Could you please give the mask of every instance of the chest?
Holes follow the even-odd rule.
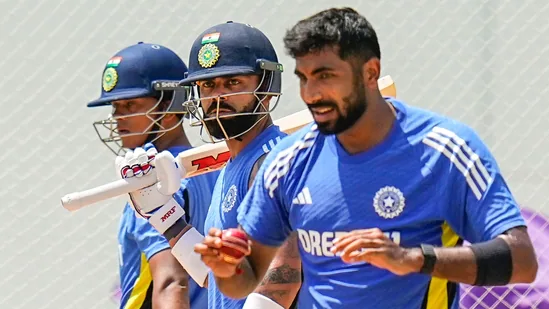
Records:
[[[212,200],[207,216],[205,227],[206,231],[213,227],[226,229],[227,228],[233,228],[238,226],[237,217],[238,214],[237,209],[248,189],[247,183],[249,179],[248,175],[251,170],[243,169],[230,169],[223,172],[217,180],[213,193]]]
[[[425,233],[430,233],[434,236],[440,228],[441,204],[446,202],[445,191],[430,170],[408,150],[367,161],[347,163],[339,160],[330,153],[321,153],[317,159],[302,175],[302,179],[296,187],[292,197],[292,203],[290,209],[290,221],[293,228],[312,239],[318,236],[319,240],[336,237],[338,233],[342,233],[358,229],[379,228],[400,242],[414,243],[426,237]]]

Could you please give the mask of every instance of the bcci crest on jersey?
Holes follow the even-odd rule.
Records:
[[[378,215],[386,219],[391,219],[396,217],[401,214],[405,206],[405,198],[400,190],[392,186],[386,186],[379,190],[375,195],[373,201],[373,205],[375,210]]]
[[[222,203],[222,208],[223,212],[229,212],[234,207],[237,197],[237,190],[236,185],[232,185],[229,189]]]

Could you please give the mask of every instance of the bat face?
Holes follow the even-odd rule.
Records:
[[[206,155],[203,157],[191,160],[191,164],[194,170],[187,170],[187,177],[191,177],[217,170],[222,169],[226,164],[230,158],[230,151],[225,151],[220,153],[211,155]]]

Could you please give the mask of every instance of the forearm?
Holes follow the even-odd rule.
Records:
[[[275,256],[278,251],[278,247],[274,247],[263,245],[250,239],[252,243],[250,255],[243,260],[239,266],[241,270],[240,272],[227,278],[216,277],[215,280],[220,291],[227,296],[233,298],[244,298],[253,292],[261,282],[270,266]]]
[[[529,283],[535,280],[538,266],[533,248],[525,228],[514,228],[492,240],[466,247],[444,248],[435,248],[436,262],[433,269],[432,276],[446,279],[450,281],[475,285],[503,285],[517,283]],[[408,260],[415,272],[420,270],[424,261],[421,249],[409,249]]]
[[[240,266],[241,272],[232,276],[228,278],[223,278],[215,277],[217,287],[222,293],[228,297],[239,299],[243,298],[247,296],[254,291],[262,279],[256,273],[248,260],[249,257],[244,259]]]
[[[152,294],[153,308],[157,309],[166,308],[189,308],[190,304],[188,295],[189,291],[188,286],[190,280],[186,272],[168,250],[163,250],[153,255],[149,260],[149,265],[153,283],[152,288]]]
[[[453,282],[472,284],[475,282],[477,274],[477,269],[475,257],[470,247],[454,247],[452,248],[435,248],[435,252],[437,260],[432,273],[431,276],[446,279]],[[409,249],[409,256],[415,272],[419,272],[424,262],[421,248]]]
[[[280,249],[270,265],[269,269],[258,287],[253,291],[267,297],[285,308],[289,308],[296,296],[301,285],[301,262],[297,245],[297,239],[296,235],[292,235]]]
[[[188,288],[186,284],[184,286],[174,281],[156,293],[153,297],[153,309],[190,309],[190,302],[188,294]]]

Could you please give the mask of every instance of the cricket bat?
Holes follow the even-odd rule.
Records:
[[[139,178],[134,178],[122,179],[83,191],[71,193],[62,197],[61,202],[64,208],[72,212],[92,204],[129,193],[152,185],[157,182],[155,169],[148,174]],[[207,144],[182,152],[176,158],[177,163],[186,171],[186,175],[180,175],[184,178],[192,177],[203,174],[222,169],[231,157],[225,142],[218,142],[220,143]],[[275,125],[279,126],[280,130],[288,134],[292,133],[311,123],[313,119],[308,109],[306,109],[274,121]],[[396,87],[390,75],[386,75],[378,80],[379,89],[383,96],[396,97]]]

